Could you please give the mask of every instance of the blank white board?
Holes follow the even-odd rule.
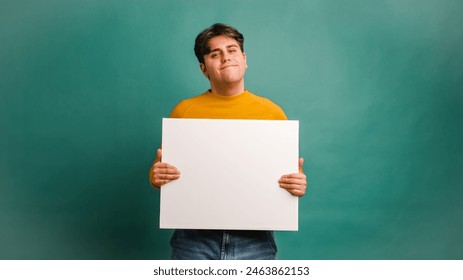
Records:
[[[298,198],[280,187],[278,181],[283,174],[298,173],[299,121],[238,120],[196,119],[167,119],[163,120],[162,140],[163,152],[162,161],[176,166],[181,172],[180,178],[161,187],[160,214],[160,228],[255,230],[298,230]]]

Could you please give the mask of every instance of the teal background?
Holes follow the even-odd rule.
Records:
[[[198,32],[216,22],[232,24],[244,34],[248,65],[246,87],[254,93],[268,97],[284,108],[289,118],[300,120],[300,147],[309,181],[308,194],[300,200],[300,231],[276,233],[280,259],[463,259],[463,111],[463,2],[454,0],[328,1],[187,1],[57,0],[35,1],[1,0],[0,5],[0,259],[167,259],[170,253],[168,242],[172,231],[158,229],[159,192],[149,186],[147,173],[161,140],[161,118],[166,117],[177,102],[207,90],[208,82],[200,72],[193,50],[194,39]]]

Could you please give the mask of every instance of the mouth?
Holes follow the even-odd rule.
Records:
[[[227,65],[222,67],[221,66],[220,70],[226,69],[231,67],[235,67],[238,65]]]

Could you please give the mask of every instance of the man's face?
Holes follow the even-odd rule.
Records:
[[[244,75],[247,67],[246,60],[246,54],[242,52],[236,40],[227,36],[222,35],[211,38],[208,43],[211,51],[210,53],[204,56],[204,63],[199,64],[203,73],[210,81],[212,85],[225,86],[238,83],[244,81]]]

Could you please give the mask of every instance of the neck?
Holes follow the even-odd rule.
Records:
[[[233,96],[241,93],[245,90],[244,85],[244,81],[242,81],[236,84],[216,85],[211,84],[211,92],[218,95],[225,96]]]

